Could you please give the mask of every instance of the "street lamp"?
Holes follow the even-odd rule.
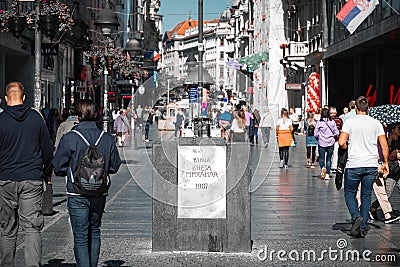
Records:
[[[94,25],[98,27],[101,33],[105,39],[104,41],[98,40],[106,43],[106,47],[114,47],[114,42],[117,36],[116,30],[120,24],[119,23],[117,14],[109,7],[109,1],[106,2],[106,7],[99,12],[97,18],[94,22]],[[107,67],[104,67],[104,93],[103,98],[104,96],[103,103],[103,127],[104,131],[108,131],[108,124],[110,120],[108,106],[108,71]],[[114,38],[111,37],[115,34]]]
[[[126,44],[126,45],[124,50],[129,54],[135,65],[139,65],[142,63],[138,61],[140,60],[142,56],[142,47],[140,41],[140,40],[137,35],[134,34],[135,38],[130,38]],[[139,81],[138,77],[133,77],[134,79],[133,84],[131,80],[132,88],[131,109],[131,130],[132,138],[129,139],[132,146],[132,140],[133,138],[133,149],[136,150],[137,148],[136,132],[135,128],[134,113],[134,98],[136,90],[137,89],[139,85]]]

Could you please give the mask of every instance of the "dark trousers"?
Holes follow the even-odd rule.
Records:
[[[306,156],[307,154],[307,159],[311,159],[311,163],[314,163],[315,162],[316,154],[316,146],[307,146],[306,149],[307,149]]]
[[[289,146],[284,146],[286,147],[279,147],[279,152],[280,160],[284,160],[284,164],[287,165],[288,165],[289,153]]]

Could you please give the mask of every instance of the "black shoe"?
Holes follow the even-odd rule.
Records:
[[[371,211],[370,209],[369,214],[369,218],[372,220],[379,220],[376,209],[375,211]]]
[[[391,214],[391,217],[387,219],[384,220],[385,224],[389,224],[397,222],[399,219],[400,221],[400,216],[395,216]]]
[[[358,232],[357,236],[354,237],[358,238],[364,238],[367,232],[365,231],[358,231]]]
[[[363,218],[360,216],[358,216],[354,221],[350,231],[350,235],[354,237],[357,237],[359,235],[360,231],[360,226],[361,226],[363,222]]]

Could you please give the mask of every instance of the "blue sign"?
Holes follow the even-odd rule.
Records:
[[[198,101],[198,88],[190,88],[189,91],[189,103],[197,103]]]

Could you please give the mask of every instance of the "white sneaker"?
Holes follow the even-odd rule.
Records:
[[[329,174],[326,174],[324,179],[326,180],[330,180]]]
[[[284,167],[284,163],[282,159],[279,164],[279,168],[283,168]]]

